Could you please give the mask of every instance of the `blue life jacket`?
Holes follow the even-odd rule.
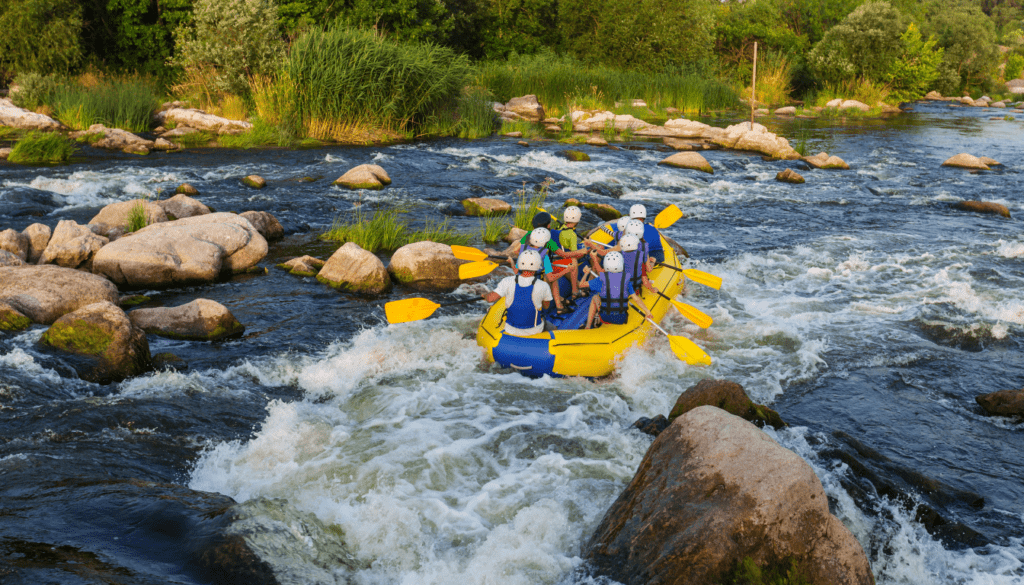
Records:
[[[529,329],[535,327],[541,323],[540,313],[534,305],[533,296],[533,289],[537,282],[536,277],[521,277],[517,276],[515,282],[515,291],[512,305],[506,308],[506,323],[518,329]],[[531,278],[531,284],[524,286],[520,284],[520,278]]]
[[[602,319],[610,323],[620,324],[626,322],[629,305],[628,306],[627,281],[625,272],[618,273],[604,272],[600,277],[602,281],[602,287],[599,295],[601,299],[601,310]]]
[[[663,263],[665,258],[663,246],[660,232],[652,224],[644,224],[644,235],[643,240],[647,242],[649,255],[654,257],[657,263]]]
[[[624,268],[623,273],[633,282],[634,288],[638,290],[642,283],[642,275],[643,265],[646,263],[648,255],[648,245],[645,241],[641,240],[640,245],[637,250],[631,252],[621,251],[624,259]]]

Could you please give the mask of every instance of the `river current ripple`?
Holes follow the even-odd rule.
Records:
[[[169,192],[184,181],[198,187],[200,200],[219,211],[266,210],[277,216],[288,234],[262,263],[268,274],[240,276],[209,285],[142,293],[169,307],[203,296],[225,304],[247,328],[244,338],[211,344],[150,338],[152,353],[173,352],[188,365],[104,387],[77,380],[70,366],[36,346],[44,327],[0,336],[0,581],[16,583],[224,583],[201,550],[229,532],[223,513],[234,502],[249,502],[254,516],[279,530],[253,529],[276,552],[264,558],[282,583],[332,583],[343,574],[330,564],[305,560],[330,548],[325,535],[303,533],[294,548],[300,514],[312,514],[346,542],[356,559],[356,583],[582,583],[580,547],[633,474],[651,439],[628,428],[636,418],[666,413],[679,393],[702,378],[741,382],[755,400],[772,405],[792,426],[770,434],[809,462],[825,485],[831,506],[867,550],[878,583],[1023,583],[1024,579],[1024,421],[985,415],[973,400],[979,394],[1024,386],[1024,196],[1021,192],[1023,114],[934,103],[887,120],[768,120],[771,130],[848,161],[851,171],[805,170],[801,162],[770,162],[749,153],[706,151],[714,175],[661,167],[658,143],[634,142],[629,150],[590,149],[590,163],[569,162],[556,154],[567,146],[543,141],[524,148],[507,139],[429,141],[395,146],[246,151],[198,150],[143,158],[84,149],[71,165],[27,168],[0,162],[0,230],[72,218],[84,224],[106,203]],[[304,252],[326,259],[335,247],[314,237],[354,211],[399,206],[414,225],[449,217],[457,228],[477,232],[480,220],[452,215],[466,196],[513,197],[551,177],[549,209],[572,197],[619,207],[643,201],[653,213],[674,202],[687,215],[667,232],[691,253],[691,265],[724,277],[721,292],[690,284],[687,299],[716,320],[708,331],[669,316],[667,327],[707,348],[715,363],[706,369],[686,367],[658,338],[626,355],[614,376],[603,380],[531,380],[484,365],[473,338],[480,307],[448,309],[428,321],[387,327],[381,301],[340,293],[274,266]],[[382,165],[395,181],[381,192],[351,192],[329,185],[334,178],[361,162]],[[939,165],[957,152],[991,156],[1005,165],[979,175]],[[1003,203],[1015,219],[956,211],[950,204],[975,199]],[[777,183],[774,175],[790,167],[807,177],[805,185]],[[265,176],[269,187],[258,191],[241,186],[241,176]],[[414,296],[399,287],[382,300]],[[465,290],[434,299],[463,299]]]

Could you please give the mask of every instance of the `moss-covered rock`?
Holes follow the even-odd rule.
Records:
[[[503,215],[510,213],[512,209],[511,205],[507,202],[501,200],[490,198],[467,198],[461,202],[467,215],[477,217],[485,217]]]
[[[767,424],[776,428],[788,426],[775,411],[765,406],[754,403],[747,395],[742,386],[734,382],[722,380],[702,380],[685,391],[679,396],[668,417],[670,423],[680,416],[698,407],[706,405],[714,406],[754,423],[762,427]]]
[[[151,358],[147,339],[143,331],[133,325],[123,311],[111,302],[101,301],[65,315],[53,323],[41,338],[40,344],[85,358],[82,362],[75,365],[81,378],[98,383],[112,383],[143,373],[151,367]]]
[[[802,184],[806,181],[801,175],[797,173],[792,169],[786,169],[776,174],[776,181],[785,182],[795,184]]]
[[[229,337],[236,337],[244,334],[245,328],[226,307],[214,301],[206,299],[198,299],[187,304],[175,307],[164,307],[133,310],[128,316],[133,324],[147,333],[170,338],[204,341],[214,341]]]
[[[954,209],[978,213],[999,215],[1006,218],[1012,218],[1007,207],[999,203],[978,201],[962,201],[953,205]]]
[[[6,303],[0,301],[0,331],[20,331],[26,329],[31,325],[32,321],[27,317]]]
[[[583,206],[597,215],[604,221],[610,221],[622,217],[622,213],[610,205],[601,203],[584,203]]]
[[[576,150],[564,150],[559,152],[559,155],[571,161],[582,162],[589,161],[591,160],[588,154],[584,152]]]
[[[243,178],[242,181],[246,186],[257,189],[261,189],[267,185],[265,179],[257,175],[250,175]]]

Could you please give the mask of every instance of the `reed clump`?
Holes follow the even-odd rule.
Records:
[[[531,195],[527,190],[524,182],[523,188],[516,192],[517,202],[514,210],[513,221],[514,226],[527,231],[531,231],[533,217],[537,214],[546,199],[548,192],[548,187],[553,183],[553,179],[548,178],[541,183],[538,190],[534,191]]]
[[[369,218],[360,209],[351,222],[343,222],[337,219],[326,233],[321,235],[321,239],[343,243],[353,242],[369,252],[391,252],[406,244],[422,241],[430,241],[451,245],[466,245],[470,240],[470,236],[456,231],[447,218],[440,222],[427,222],[423,229],[413,230],[399,215],[405,211],[396,209],[376,210]]]
[[[479,66],[475,84],[487,87],[502,103],[516,96],[535,94],[549,114],[556,116],[582,106],[592,109],[615,110],[616,102],[630,103],[631,99],[642,99],[653,109],[673,107],[683,111],[698,113],[710,110],[724,109],[738,105],[738,97],[731,85],[719,79],[693,73],[654,73],[624,70],[600,65],[587,65],[568,57],[545,53],[531,56],[513,56],[506,61],[487,62]]]
[[[76,150],[74,144],[58,133],[30,132],[15,143],[8,157],[9,162],[23,164],[53,164],[67,162]]]
[[[93,124],[99,123],[109,127],[119,128],[132,132],[142,132],[150,129],[152,121],[152,113],[159,103],[156,92],[150,83],[140,78],[127,78],[125,79],[105,79],[86,85],[74,82],[67,82],[60,85],[50,93],[49,100],[58,119],[68,126],[76,130],[84,130]]]

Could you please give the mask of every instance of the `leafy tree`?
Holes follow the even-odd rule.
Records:
[[[559,23],[564,49],[583,60],[594,61],[631,69],[658,70],[704,62],[710,57],[714,38],[714,4],[706,0],[562,0],[559,7]]]
[[[219,89],[237,94],[247,93],[249,76],[273,72],[284,57],[285,45],[278,28],[278,14],[275,0],[195,0],[193,20],[176,31],[177,51],[170,63],[184,67],[212,67],[216,69]]]
[[[111,38],[103,43],[106,54],[105,64],[117,69],[130,70],[163,76],[167,74],[165,63],[172,55],[173,45],[173,31],[190,18],[192,11],[192,0],[108,0],[106,9],[111,27]]]
[[[1005,80],[1018,79],[1024,71],[1024,55],[1013,53],[1008,56],[1008,57],[1004,73]]]
[[[932,88],[939,75],[939,68],[943,59],[943,48],[934,49],[937,42],[933,37],[925,41],[916,25],[911,23],[901,37],[903,48],[902,54],[890,64],[881,79],[889,88],[891,97],[899,101],[912,101],[920,98]]]
[[[64,73],[74,68],[82,58],[80,39],[83,24],[81,8],[75,0],[3,0],[0,4],[0,46],[0,77],[12,77],[17,73]]]
[[[1000,56],[996,41],[995,26],[976,4],[963,1],[956,2],[944,1],[931,3],[929,17],[923,28],[924,33],[936,36],[938,47],[944,49],[944,60],[940,67],[939,90],[945,95],[971,87],[980,87],[990,82],[995,77]]]
[[[402,41],[429,41],[441,44],[445,43],[454,26],[454,19],[443,3],[432,0],[347,0],[346,7],[340,14],[341,21],[354,28],[374,30]]]
[[[752,61],[752,43],[758,42],[760,51],[774,51],[786,54],[803,54],[809,46],[806,36],[800,35],[786,25],[781,14],[771,2],[759,1],[757,2],[726,2],[721,4],[717,11],[717,24],[715,28],[715,50],[720,59],[729,65],[745,67]]]
[[[808,63],[812,71],[821,79],[828,82],[837,82],[862,77],[875,81],[882,80],[893,61],[901,57],[904,51],[902,35],[908,27],[902,14],[886,2],[869,2],[857,8],[839,24],[829,30],[808,56]]]
[[[825,36],[826,32],[842,21],[861,4],[863,0],[770,0],[769,6],[777,13],[782,24],[788,29],[797,35],[805,39],[808,46],[816,45]]]
[[[558,25],[558,16],[559,4],[558,0],[489,0],[484,3],[482,22],[484,31],[482,35],[482,56],[492,59],[504,59],[513,53],[522,54],[535,54],[545,47],[557,47],[560,41]]]

